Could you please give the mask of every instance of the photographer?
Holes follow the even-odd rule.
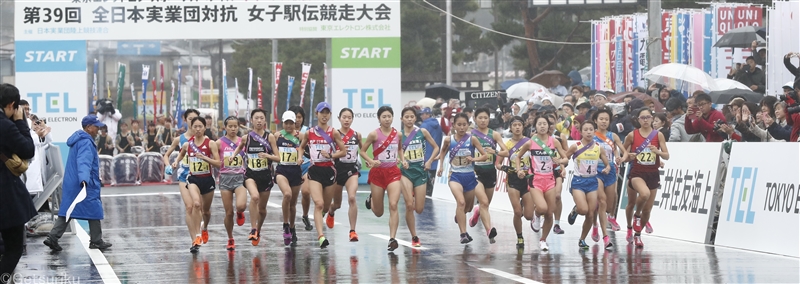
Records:
[[[705,93],[700,93],[695,98],[695,105],[689,108],[686,117],[685,127],[688,134],[701,133],[705,138],[706,142],[721,142],[725,140],[725,134],[729,135],[736,140],[742,139],[733,131],[734,129],[726,123],[724,115],[719,111],[712,108],[712,104],[710,96]]]
[[[797,93],[800,93],[800,77],[796,77],[794,84],[794,91],[790,92],[786,95],[779,96],[780,100],[788,105],[786,108],[787,118],[787,124],[792,125],[790,136],[788,142],[797,142],[800,135],[800,98]]]
[[[19,107],[20,99],[20,92],[15,86],[8,84],[0,84],[0,132],[3,138],[0,143],[0,170],[0,195],[0,234],[4,242],[5,251],[0,263],[0,275],[13,273],[22,254],[23,248],[24,224],[37,215],[37,211],[23,181],[19,177],[27,169],[27,160],[34,157],[35,149],[30,129],[24,115],[23,109]]]
[[[113,142],[117,142],[113,140],[117,137],[117,130],[118,123],[122,117],[121,112],[117,109],[115,109],[110,99],[102,99],[98,100],[96,104],[97,116],[99,120],[107,125],[107,131],[106,131],[111,138]]]

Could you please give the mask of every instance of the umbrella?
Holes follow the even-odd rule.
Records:
[[[545,92],[546,88],[539,84],[526,82],[516,83],[518,84],[513,85],[506,90],[508,100],[515,99],[526,100],[531,97],[534,93],[539,92]]]
[[[555,87],[557,85],[571,85],[571,79],[567,76],[561,72],[556,70],[549,70],[541,73],[537,75],[530,79],[530,82],[539,84],[549,88]],[[554,81],[558,80],[557,83]]]
[[[745,48],[749,48],[753,41],[757,41],[761,43],[766,42],[761,36],[757,34],[758,27],[754,26],[747,26],[739,28],[730,30],[726,33],[715,43],[714,47],[722,47]]]
[[[421,108],[434,108],[432,107],[436,104],[436,100],[432,98],[424,98],[422,99],[416,103],[416,107],[417,106]]]
[[[425,97],[430,98],[436,99],[436,98],[440,97],[446,100],[453,99],[460,99],[460,91],[457,89],[451,86],[439,83],[440,84],[435,84],[428,86],[426,86],[425,91]]]
[[[714,80],[717,88],[710,91],[720,91],[734,89],[751,90],[749,87],[737,81],[725,78],[718,78]]]
[[[507,80],[500,83],[502,89],[505,90],[506,90],[513,85],[519,83],[523,82],[527,82],[526,80],[522,79],[514,79],[510,80]]]
[[[731,90],[716,91],[710,92],[709,95],[715,104],[727,104],[736,97],[740,97],[744,99],[748,102],[758,103],[764,98],[764,94],[757,93],[750,90],[730,89]]]
[[[712,90],[716,89],[717,87],[713,78],[702,70],[695,67],[684,64],[674,63],[668,63],[657,66],[653,68],[644,75],[646,79],[671,87],[678,90],[689,90],[688,86],[682,84],[677,87],[673,80],[679,80],[686,83],[694,85],[703,89]]]
[[[767,32],[766,28],[761,28],[757,30],[756,33],[758,35],[762,38],[765,39],[767,36]]]
[[[609,102],[616,103],[623,102],[625,97],[629,95],[633,95],[634,97],[643,101],[649,99],[653,101],[655,105],[656,112],[664,112],[664,107],[659,101],[659,100],[646,94],[637,92],[624,92],[622,93],[616,94],[609,97]]]

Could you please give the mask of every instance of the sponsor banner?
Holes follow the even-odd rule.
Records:
[[[87,78],[86,70],[82,72],[20,72],[16,73],[16,85],[20,90],[21,99],[27,100],[31,106],[31,113],[46,121],[51,128],[51,134],[54,142],[65,142],[76,131],[82,129],[81,122],[83,117],[88,114]],[[47,78],[45,85],[42,78]]]
[[[332,48],[332,68],[400,68],[401,55],[400,50],[400,37],[393,37],[389,38],[336,38],[331,40]]]
[[[483,107],[488,104],[489,109],[494,110],[498,108],[498,102],[497,98],[499,93],[505,90],[495,90],[493,91],[469,92],[465,92],[465,99],[467,107],[474,109]]]
[[[671,45],[672,40],[671,36],[672,30],[671,14],[668,12],[662,12],[662,29],[661,33],[662,55],[662,64],[670,63]]]
[[[79,40],[77,41],[52,41],[48,42],[34,41],[15,41],[15,68],[16,72],[83,72],[87,71],[86,41]]]
[[[338,68],[334,65],[331,71],[332,81],[332,95],[331,100],[332,112],[337,115],[342,108],[351,108],[354,113],[354,119],[351,127],[357,131],[366,134],[378,127],[378,119],[377,110],[382,106],[391,106],[394,111],[393,127],[400,128],[399,112],[402,108],[400,92],[400,82],[401,72],[400,68]],[[332,119],[333,124],[337,129],[340,125],[338,119]]]
[[[800,172],[800,164],[797,159],[800,155],[800,146],[795,143],[733,143],[721,204],[715,244],[770,253],[800,257],[800,196],[800,178],[797,173]],[[778,164],[775,159],[763,159],[763,153],[778,153],[788,158]]]
[[[635,85],[633,76],[634,60],[634,56],[633,54],[637,51],[634,48],[635,37],[634,28],[634,20],[633,16],[628,16],[624,18],[623,38],[624,46],[623,52],[624,60],[624,87],[623,91],[632,90]]]
[[[158,2],[109,1],[105,2],[91,1],[65,1],[19,0],[15,2],[15,24],[16,40],[56,40],[73,39],[96,40],[139,40],[143,38],[154,40],[169,40],[179,38],[204,39],[252,39],[254,30],[269,30],[269,38],[322,38],[345,37],[400,37],[400,1],[360,1],[338,0],[324,2],[312,1],[236,1],[222,2],[209,0]]]
[[[648,60],[647,53],[648,44],[647,42],[649,33],[647,23],[647,15],[643,14],[637,14],[635,17],[635,23],[636,29],[634,48],[634,54],[636,54],[636,58],[634,61],[634,76],[633,74],[634,85],[639,86],[647,86],[647,81],[644,77],[644,75],[648,70]]]

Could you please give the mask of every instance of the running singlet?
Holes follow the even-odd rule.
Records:
[[[232,143],[228,143],[227,137],[224,139],[220,138],[221,146],[219,150],[220,156],[223,160],[222,167],[220,170],[221,174],[244,174],[244,159],[241,155],[233,156],[233,154],[236,149],[241,142],[241,138],[237,137],[236,141],[229,141]]]
[[[188,141],[188,137],[187,139],[184,134],[183,134],[179,136],[179,149],[183,147]],[[183,160],[180,161],[180,166],[186,169],[190,168],[189,167],[189,159],[188,155],[186,155]]]
[[[451,172],[474,172],[474,168],[473,163],[468,160],[467,157],[473,156],[473,152],[477,152],[472,144],[471,137],[468,137],[463,145],[457,151],[454,158],[450,161],[451,163]],[[459,143],[459,139],[456,139],[454,135],[450,135],[450,146],[448,150],[451,151],[446,153],[448,155],[454,150]]]
[[[495,155],[489,154],[487,151],[486,155],[488,156],[487,160],[478,162],[478,161],[474,162],[475,168],[486,169],[494,169]],[[496,149],[492,147],[494,141],[488,141],[484,140],[481,136],[475,135],[478,139],[484,149]],[[493,139],[494,130],[490,129],[486,135],[488,138]],[[479,152],[476,152],[474,157],[476,158],[480,155]],[[512,144],[509,148],[514,146]],[[479,131],[478,129],[474,131]]]
[[[358,133],[351,129],[353,133],[347,141],[343,141],[345,148],[346,154],[344,157],[340,158],[335,162],[345,164],[356,164],[358,161],[359,154]],[[343,133],[339,131],[340,134],[343,138],[347,136],[347,133]]]
[[[596,142],[591,148],[586,150],[577,157],[575,158],[576,164],[576,170],[575,175],[582,177],[593,177],[597,175],[597,167],[601,160],[600,155],[600,147]],[[580,141],[576,144],[579,150],[584,146]]]
[[[259,171],[268,170],[271,164],[270,160],[266,158],[259,158],[258,153],[266,153],[266,147],[259,142],[248,134],[247,139],[246,145],[247,167],[250,171]],[[262,137],[266,141],[269,134],[266,130]]]
[[[330,144],[320,135],[312,128],[307,132],[308,138],[308,146],[311,153],[310,153],[312,165],[324,167],[333,167],[332,159],[326,157],[321,154],[324,152],[331,154],[333,153],[331,144]],[[329,126],[326,132],[333,140],[333,127]]]
[[[311,151],[309,149],[309,145],[307,145],[304,151],[304,153],[303,157],[304,157],[302,165],[303,164],[307,164],[311,162],[311,154],[310,156]],[[306,126],[302,126],[299,132],[307,135],[309,131],[308,132],[309,128]]]
[[[615,145],[613,141],[613,132],[608,131],[605,135],[608,141],[604,140],[597,136],[594,137],[594,141],[605,150],[607,158],[610,164],[615,164]],[[599,166],[604,167],[604,163]]]
[[[524,170],[530,169],[531,163],[531,157],[530,152],[525,152],[523,156],[520,157],[520,160],[523,166]],[[506,145],[509,150],[509,151],[520,141],[507,140]],[[518,156],[521,151],[519,149],[515,152],[510,154],[509,161],[513,161],[513,159],[517,156]]]
[[[551,156],[537,143],[533,139],[530,141],[531,145],[531,149],[530,153],[531,157],[531,161],[534,174],[539,175],[553,175],[554,164]],[[551,135],[545,143],[545,145],[552,151],[556,152],[556,149],[554,145],[554,139]]]
[[[384,168],[397,167],[398,152],[400,137],[402,135],[395,135],[393,141],[390,141],[388,146],[385,150],[378,154],[378,157],[374,157],[380,162],[379,168]],[[373,143],[372,147],[375,149],[379,148],[388,138],[386,135],[385,136],[379,127],[376,131],[376,139]]]
[[[424,162],[425,148],[425,138],[422,129],[418,129],[415,134],[411,139],[407,147],[404,148],[404,152],[405,160],[409,163],[409,167],[413,165],[418,166]],[[400,130],[403,131],[402,136],[401,143],[405,144],[406,139],[410,139],[406,135],[404,128]]]
[[[300,143],[298,138],[288,133],[284,130],[280,130],[280,134],[276,140],[280,157],[279,166],[298,166],[298,147]]]
[[[645,147],[643,151],[637,154],[634,162],[634,166],[637,170],[652,171],[657,172],[660,164],[660,157],[649,149],[649,147]],[[646,138],[641,135],[639,129],[633,131],[634,135],[632,144],[631,149],[635,150],[643,143]],[[656,147],[660,147],[657,133],[649,144]]]
[[[187,151],[188,155],[190,174],[193,176],[200,177],[211,176],[210,165],[209,163],[201,159],[196,157],[195,147],[192,147],[190,144]],[[206,138],[201,145],[197,146],[196,147],[202,154],[208,157],[212,157],[211,148],[210,150],[209,143],[212,139]],[[186,143],[195,143],[194,140],[191,140]]]

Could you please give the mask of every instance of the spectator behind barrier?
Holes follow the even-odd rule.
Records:
[[[689,134],[686,132],[685,125],[687,104],[683,100],[676,98],[670,98],[667,102],[665,106],[666,112],[667,110],[668,119],[671,119],[672,123],[670,129],[670,134],[668,140],[670,142],[688,142],[690,138]]]
[[[705,141],[710,142],[722,142],[725,138],[725,131],[731,131],[734,129],[727,124],[725,118],[721,112],[713,108],[710,96],[704,93],[700,93],[696,96],[694,106],[688,109],[685,126],[688,134],[700,133],[705,137]]]

